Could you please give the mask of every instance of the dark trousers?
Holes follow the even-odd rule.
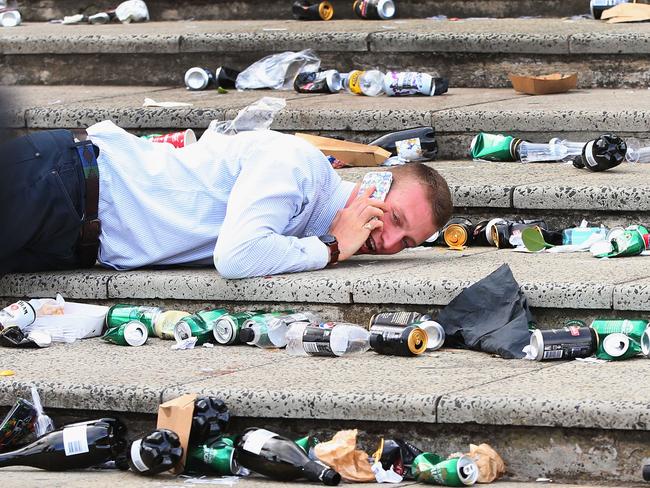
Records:
[[[65,130],[52,130],[32,133],[0,145],[0,274],[10,272],[52,270],[78,267],[80,262],[77,253],[77,243],[82,222],[84,208],[85,188],[83,169],[75,149],[72,132]]]

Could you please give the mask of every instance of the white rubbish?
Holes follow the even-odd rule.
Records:
[[[123,23],[140,22],[149,21],[149,12],[146,3],[142,0],[128,0],[121,3],[115,10],[116,17]]]
[[[264,97],[257,101],[240,110],[234,120],[224,121],[212,120],[201,139],[213,132],[221,134],[232,135],[245,131],[258,130],[265,130],[270,128],[276,114],[286,106],[286,100],[282,98],[270,97]]]
[[[163,102],[158,102],[150,98],[145,98],[144,100],[143,107],[150,107],[173,108],[190,107],[194,105],[191,103],[173,101]]]
[[[0,24],[4,27],[15,27],[21,24],[22,20],[21,13],[17,10],[8,10],[0,13]]]
[[[251,65],[239,74],[236,81],[237,90],[269,88],[281,90],[292,90],[294,81],[299,72],[317,72],[320,67],[320,59],[313,50],[307,49],[299,52],[293,52],[289,51],[268,56],[261,59]]]
[[[104,306],[71,302],[65,302],[62,296],[58,294],[56,299],[33,299],[29,302],[34,308],[36,312],[36,321],[24,329],[28,336],[38,333],[47,333],[53,342],[62,342],[69,343],[81,339],[101,336],[108,307]],[[42,335],[36,334],[36,338],[42,338]]]
[[[522,351],[525,355],[524,359],[523,357],[522,359],[529,360],[536,360],[536,356],[533,351],[533,349],[530,345],[526,345],[522,350]]]
[[[26,334],[26,338],[31,341],[35,343],[38,347],[42,348],[49,347],[52,343],[52,339],[51,335],[43,331],[35,330]]]
[[[61,23],[64,25],[74,25],[87,22],[87,18],[82,14],[75,14],[77,15],[65,16],[63,19]]]
[[[41,401],[40,396],[35,386],[31,386],[32,404],[37,413],[36,417],[35,428],[34,432],[37,438],[42,436],[54,430],[54,424],[51,418],[44,413]]]
[[[186,350],[193,349],[196,345],[198,338],[194,336],[192,336],[182,340],[181,341],[177,341],[176,344],[172,345],[171,348],[173,350]]]
[[[382,465],[380,461],[375,461],[371,467],[372,472],[375,474],[376,481],[379,483],[400,483],[403,481],[403,477],[398,474],[394,471],[392,465],[388,470],[384,470]]]
[[[240,478],[239,476],[223,476],[218,478],[194,477],[185,479],[184,483],[189,484],[203,484],[226,485],[231,486],[239,482]]]

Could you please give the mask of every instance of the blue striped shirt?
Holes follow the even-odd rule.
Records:
[[[168,144],[152,143],[128,133],[108,120],[91,126],[87,131],[94,144],[101,148],[98,162],[100,173],[99,217],[102,223],[98,261],[109,267],[121,270],[153,265],[214,264],[221,275],[227,279],[320,269],[328,264],[328,249],[317,237],[327,233],[338,210],[344,207],[353,189],[352,183],[342,181],[319,150],[297,137],[270,131],[252,131],[229,136],[208,132],[196,143],[178,150]]]

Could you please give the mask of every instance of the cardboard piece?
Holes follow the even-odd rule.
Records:
[[[607,23],[641,22],[650,20],[650,5],[637,3],[627,3],[621,4],[608,9],[602,12],[601,20],[607,20]]]
[[[197,395],[193,394],[186,394],[159,405],[157,423],[157,428],[165,428],[173,431],[179,436],[183,450],[183,455],[182,462],[172,472],[175,474],[181,474],[184,470],[188,450],[190,433],[194,409],[194,405]]]
[[[563,93],[577,87],[577,73],[572,73],[567,75],[563,75],[559,73],[554,73],[548,75],[534,76],[509,74],[508,76],[512,84],[514,89],[518,92],[534,95],[540,95],[558,93]]]
[[[295,133],[295,135],[309,142],[322,151],[324,155],[333,157],[351,166],[378,166],[391,156],[390,152],[385,150],[378,146],[374,146],[347,141],[301,133]]]

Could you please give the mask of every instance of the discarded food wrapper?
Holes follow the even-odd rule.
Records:
[[[576,88],[577,84],[577,73],[566,74],[554,73],[553,74],[536,76],[526,75],[521,75],[509,74],[508,76],[512,84],[515,91],[531,95],[541,95],[559,93],[563,93]]]
[[[162,102],[158,102],[150,98],[145,98],[144,100],[143,107],[147,108],[150,107],[173,108],[190,107],[194,105],[192,103],[172,101]]]
[[[188,450],[189,440],[196,396],[195,394],[186,394],[166,402],[160,405],[158,410],[157,425],[159,429],[163,428],[168,429],[178,434],[183,450],[182,462],[174,468],[173,473],[178,474],[183,472]]]
[[[318,459],[332,468],[339,473],[344,480],[356,482],[366,482],[375,481],[375,475],[368,460],[368,455],[364,451],[356,449],[357,429],[345,430],[337,432],[330,441],[317,444],[314,448],[314,452]]]
[[[245,131],[270,129],[276,114],[286,107],[286,99],[275,97],[263,97],[240,110],[234,119],[225,121],[212,120],[201,138],[209,137],[215,132],[220,134],[233,135]]]
[[[321,61],[317,54],[311,48],[298,52],[288,51],[267,56],[254,63],[237,75],[236,84],[237,90],[269,88],[281,90],[292,90],[295,78],[300,72],[315,72],[319,70]]]
[[[403,477],[394,472],[392,465],[388,470],[385,470],[380,462],[376,461],[371,467],[372,470],[378,483],[400,483],[403,481]]]
[[[611,23],[640,22],[650,20],[650,5],[638,3],[622,3],[602,12],[601,19]]]
[[[309,142],[318,148],[327,156],[331,156],[351,166],[379,166],[392,154],[378,146],[374,146],[324,137],[301,133],[296,133],[295,135]]]
[[[479,470],[477,483],[490,483],[498,479],[504,475],[506,471],[506,466],[503,460],[497,452],[489,444],[483,443],[479,445],[470,444],[470,450],[466,455],[474,459]]]
[[[53,342],[72,342],[76,340],[100,336],[103,330],[105,317],[109,308],[105,306],[71,302],[65,302],[59,293],[56,299],[33,299],[29,302],[36,311],[36,321],[25,328],[25,332],[29,335],[38,331],[49,334]]]

